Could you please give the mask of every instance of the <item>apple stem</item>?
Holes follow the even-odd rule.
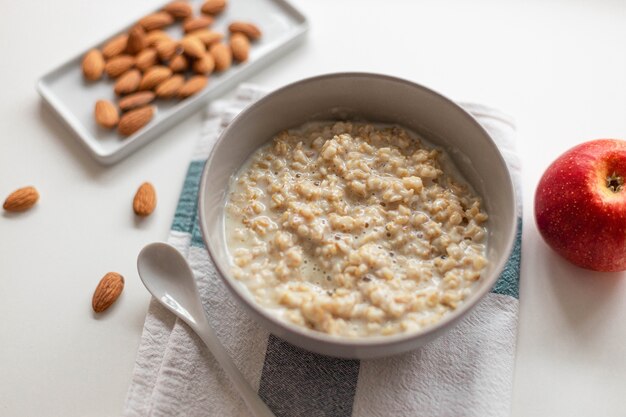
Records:
[[[608,188],[615,193],[619,192],[622,190],[624,183],[624,178],[616,174],[614,171],[611,175],[606,178]]]

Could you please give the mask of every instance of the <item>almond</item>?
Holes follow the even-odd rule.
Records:
[[[191,17],[187,19],[183,22],[183,30],[187,33],[197,30],[201,29],[205,29],[212,25],[214,21],[213,17],[204,15],[203,16]]]
[[[214,71],[215,65],[215,61],[213,57],[210,53],[205,53],[202,58],[196,60],[193,64],[193,69],[196,73],[208,75]]]
[[[157,12],[146,16],[139,20],[139,25],[141,25],[145,31],[151,31],[157,29],[161,29],[173,23],[174,19],[169,13],[163,12]]]
[[[192,7],[187,1],[175,0],[166,5],[163,9],[166,12],[170,14],[173,18],[178,19],[186,18],[192,15],[193,12]]]
[[[229,24],[228,28],[231,33],[242,33],[247,36],[251,40],[256,40],[260,38],[262,34],[259,28],[255,25],[248,22],[236,21]]]
[[[232,55],[231,51],[229,47],[223,43],[215,43],[210,48],[210,53],[213,57],[215,62],[215,71],[224,71],[230,67],[232,62]]]
[[[205,54],[206,50],[205,46],[201,40],[196,37],[192,36],[185,36],[180,43],[183,50],[185,54],[193,58],[201,58]]]
[[[156,96],[152,91],[140,91],[126,96],[119,101],[118,105],[122,111],[127,111],[148,104],[154,100]]]
[[[250,42],[248,38],[244,34],[237,32],[232,35],[230,39],[230,44],[233,56],[236,61],[243,62],[247,60],[249,55],[250,46]]]
[[[175,55],[171,60],[169,64],[169,68],[174,72],[182,72],[187,70],[188,68],[188,61],[186,57],[182,55]]]
[[[151,214],[154,210],[156,206],[156,192],[154,186],[148,182],[144,182],[138,189],[134,197],[133,202],[133,209],[135,213],[140,216],[147,216]]]
[[[157,97],[164,98],[169,98],[177,96],[180,89],[184,83],[184,76],[176,74],[158,85],[155,90]]]
[[[107,100],[98,100],[96,103],[94,113],[97,124],[105,128],[109,129],[113,128],[118,124],[119,120],[119,114],[114,104]]]
[[[149,68],[153,66],[157,63],[157,54],[156,49],[152,48],[146,48],[137,55],[136,58],[135,66],[142,71],[146,71]]]
[[[188,80],[185,83],[180,89],[178,93],[179,97],[186,98],[195,94],[199,92],[204,89],[208,82],[208,77],[201,75],[197,75],[192,77]]]
[[[172,58],[176,54],[179,47],[179,43],[170,39],[164,39],[156,43],[156,48],[158,55],[161,60],[168,60]]]
[[[139,88],[141,90],[149,90],[153,88],[166,80],[172,76],[172,70],[164,66],[154,66],[146,71],[140,83]]]
[[[124,287],[124,279],[122,275],[114,272],[109,272],[101,279],[93,294],[92,301],[92,307],[95,312],[98,313],[102,312],[109,308],[118,298],[122,292]]]
[[[155,46],[159,41],[166,40],[171,40],[171,37],[165,32],[161,30],[154,30],[146,33],[146,46]]]
[[[226,5],[226,0],[206,0],[201,7],[201,12],[206,14],[215,15],[221,13],[225,9]]]
[[[113,58],[106,62],[105,67],[105,71],[109,77],[114,78],[119,76],[127,71],[133,67],[135,63],[135,58],[129,55],[120,55]]]
[[[123,53],[127,48],[128,34],[120,34],[109,41],[103,46],[102,51],[103,55],[107,60],[113,57]]]
[[[118,78],[115,84],[114,89],[115,94],[119,95],[123,95],[132,93],[137,90],[142,79],[142,76],[140,71],[136,69],[131,69]]]
[[[224,36],[222,33],[205,29],[201,29],[189,33],[188,36],[192,36],[196,37],[202,41],[207,47],[214,43],[218,42],[222,40]]]
[[[129,136],[136,132],[147,124],[152,118],[154,114],[154,108],[151,106],[143,106],[145,107],[140,107],[123,114],[118,125],[118,132],[124,136]]]
[[[3,205],[3,209],[10,212],[14,212],[25,211],[29,209],[36,204],[39,198],[39,194],[35,188],[31,186],[27,186],[19,189],[10,194],[5,200]]]
[[[84,77],[88,80],[94,81],[101,78],[104,70],[105,63],[104,58],[101,52],[96,49],[92,49],[85,55],[82,61],[82,69]]]
[[[144,30],[140,25],[135,25],[129,32],[127,46],[126,51],[130,54],[136,54],[143,50],[146,45],[146,34]]]

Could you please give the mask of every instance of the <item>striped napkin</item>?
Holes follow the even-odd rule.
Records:
[[[389,358],[373,360],[344,360],[319,355],[302,350],[270,334],[250,318],[235,302],[218,276],[203,244],[197,221],[197,193],[203,165],[218,134],[241,109],[263,95],[264,91],[253,86],[240,86],[233,100],[216,102],[209,107],[198,145],[189,167],[168,240],[186,256],[195,274],[206,311],[221,341],[243,374],[277,416],[478,416],[507,416],[510,409],[518,317],[518,300],[521,228],[521,217],[514,251],[505,270],[494,289],[455,329],[419,350]],[[220,367],[193,332],[153,299],[149,307],[123,414],[127,416],[248,416],[245,405]],[[519,186],[520,164],[514,149],[515,130],[509,118],[484,106],[466,104],[465,108],[471,112],[491,134],[502,151]]]

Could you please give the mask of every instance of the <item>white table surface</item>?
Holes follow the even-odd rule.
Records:
[[[623,274],[594,274],[571,266],[552,253],[541,240],[534,225],[532,206],[534,189],[543,170],[559,153],[584,140],[601,137],[623,137],[626,130],[626,4],[620,0],[492,1],[293,0],[310,18],[312,29],[307,43],[250,80],[272,88],[319,73],[348,70],[375,71],[403,77],[425,84],[453,98],[487,103],[515,116],[519,129],[519,147],[524,163],[524,227],[520,322],[513,406],[513,416],[623,416],[626,387],[626,281]],[[0,214],[0,416],[112,416],[121,413],[149,299],[136,274],[135,257],[143,244],[166,237],[200,122],[199,113],[169,131],[163,137],[115,166],[104,167],[91,160],[74,138],[43,108],[34,88],[37,77],[128,21],[161,3],[148,0],[62,1],[4,1],[0,18],[0,198],[22,185],[34,184],[40,191],[41,201],[34,210],[18,216]],[[108,313],[96,317],[91,311],[91,294],[98,281],[106,271],[118,271],[127,278],[123,296]],[[160,204],[153,216],[137,224],[130,208],[134,190],[144,179],[155,183]]]

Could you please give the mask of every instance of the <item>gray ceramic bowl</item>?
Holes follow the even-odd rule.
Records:
[[[452,101],[433,91],[412,82],[383,75],[360,73],[338,73],[309,78],[278,89],[247,108],[235,118],[220,136],[205,166],[199,192],[200,227],[210,255],[228,288],[250,315],[277,336],[305,349],[327,355],[348,358],[371,358],[391,355],[417,348],[447,331],[474,307],[477,303],[494,285],[505,264],[513,245],[516,223],[516,201],[510,175],[502,157],[490,136],[474,118]],[[416,332],[396,335],[354,339],[335,337],[278,320],[271,312],[257,304],[245,287],[231,276],[231,266],[224,236],[223,212],[229,179],[255,150],[268,141],[279,131],[300,125],[310,120],[339,120],[347,118],[356,118],[373,122],[394,123],[414,131],[447,150],[464,177],[482,197],[488,215],[488,253],[489,265],[475,292],[469,296],[461,306],[434,325]]]

